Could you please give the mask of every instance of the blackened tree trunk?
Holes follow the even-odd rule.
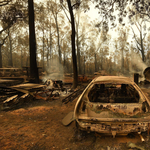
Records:
[[[2,68],[2,51],[1,50],[2,44],[0,44],[0,68]]]
[[[64,64],[63,64],[65,67],[66,63],[66,52],[64,50]]]
[[[59,62],[61,65],[62,55],[61,57],[62,54],[61,53],[60,40],[59,28],[58,21],[58,12],[55,12],[53,9],[53,7],[51,7],[52,9],[52,14],[53,14],[56,25],[57,34],[57,38],[58,50],[59,58]]]
[[[60,65],[61,63],[61,58],[62,60],[61,55],[60,41],[59,31],[58,22],[57,16],[56,14],[55,23],[56,21],[57,34],[57,40],[58,46],[59,60]]]
[[[124,74],[124,49],[122,47],[121,52],[121,70]]]
[[[28,5],[29,21],[29,42],[30,58],[30,78],[34,80],[33,81],[36,83],[39,83],[39,75],[37,66],[36,57],[36,44],[35,31],[34,16],[34,7],[33,0],[28,0]]]
[[[85,55],[84,58],[84,69],[83,74],[85,74]]]
[[[78,22],[76,24],[76,33],[77,41],[76,39],[77,51],[77,57],[78,69],[78,73],[81,74],[81,69],[80,56],[80,48],[79,44],[80,46],[79,37],[79,14],[78,16]]]
[[[97,60],[96,53],[94,54],[95,62],[95,72],[97,72]]]
[[[47,46],[48,44],[47,48],[47,52],[46,56],[47,62],[47,66],[49,66],[49,42],[47,38]]]
[[[81,69],[80,56],[80,50],[79,43],[79,39],[78,35],[79,37],[78,32],[77,30],[77,54],[78,66],[78,70],[80,75],[81,73]]]
[[[1,49],[4,44],[6,39],[7,39],[8,36],[6,36],[2,41],[2,43],[0,45],[0,68],[2,68],[2,50]]]
[[[50,62],[51,64],[52,59],[52,43],[53,45],[52,40],[52,31],[51,27],[52,29],[51,23],[51,19],[50,21],[50,33],[49,37],[50,39],[50,43],[49,48],[50,46]],[[50,65],[50,64],[49,64],[49,65]]]
[[[23,59],[22,48],[21,49],[21,69],[23,66]]]
[[[141,51],[142,59],[143,62],[147,61],[145,60],[145,56],[144,52],[145,52],[144,46],[143,42],[144,44],[144,40],[145,36],[143,39],[142,34],[142,30],[140,33],[140,42],[141,48],[138,50]]]
[[[8,29],[9,43],[10,52],[9,55],[9,66],[12,67],[13,67],[13,63],[12,52],[12,41],[11,37],[10,30]]]
[[[70,0],[67,0],[67,2],[68,6],[71,19],[72,34],[71,37],[72,50],[72,54],[73,66],[73,74],[74,72],[73,79],[74,79],[73,82],[73,88],[76,88],[78,84],[78,78],[77,63],[76,55],[75,42],[75,28],[74,17],[72,8]]]
[[[45,70],[44,59],[45,51],[44,46],[45,48],[45,44],[44,41],[45,43],[44,34],[44,27],[43,30],[43,59],[42,57],[43,63],[43,72]]]

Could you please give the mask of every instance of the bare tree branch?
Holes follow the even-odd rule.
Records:
[[[132,27],[131,28],[133,32],[134,36],[134,37],[137,43],[137,44],[141,45],[137,39],[134,31]]]
[[[0,31],[0,34],[6,30],[11,27],[16,18],[13,18],[13,20],[11,20],[11,22],[4,28]]]
[[[3,6],[7,5],[10,1],[11,3],[11,0],[5,0],[0,2],[0,7]]]
[[[142,52],[142,51],[138,45],[137,43],[136,45],[138,49],[138,50]]]
[[[2,38],[2,43],[0,45],[1,46],[4,44],[6,39],[7,39],[8,35],[3,39]]]
[[[147,33],[145,33],[143,38],[141,39],[144,40],[144,38],[145,38]]]
[[[71,21],[68,16],[65,10],[66,9],[68,11],[64,5],[62,3],[61,6],[69,22],[71,23]]]
[[[136,22],[135,24],[137,28],[139,31],[140,32],[142,31],[139,29],[141,28],[140,24]],[[139,24],[140,28],[138,27]],[[138,25],[137,26],[137,24],[138,24]]]

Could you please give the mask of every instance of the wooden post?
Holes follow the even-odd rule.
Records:
[[[139,74],[138,73],[134,73],[134,81],[138,86],[139,78]]]

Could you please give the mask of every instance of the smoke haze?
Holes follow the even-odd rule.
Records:
[[[132,52],[131,57],[131,69],[130,67],[131,71],[132,72],[136,72],[135,68],[134,67],[133,69],[133,65],[136,66],[136,69],[137,67],[139,71],[143,73],[143,72],[147,67],[148,66],[144,63],[138,53],[137,55],[135,52]]]
[[[64,76],[64,69],[62,64],[60,64],[58,59],[54,59],[56,60],[53,60],[49,62],[49,66],[47,66],[45,70],[46,70],[46,74],[42,77],[43,82],[44,82],[49,79],[54,80],[63,80]]]

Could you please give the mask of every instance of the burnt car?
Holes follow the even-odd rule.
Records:
[[[86,88],[81,95],[77,101],[74,112],[74,118],[76,122],[79,129],[89,131],[98,132],[104,134],[112,135],[114,137],[117,135],[126,135],[131,132],[136,132],[140,134],[142,132],[149,131],[150,125],[150,103],[148,99],[142,91],[135,82],[130,79],[126,77],[116,76],[101,76],[92,80],[90,84]]]

